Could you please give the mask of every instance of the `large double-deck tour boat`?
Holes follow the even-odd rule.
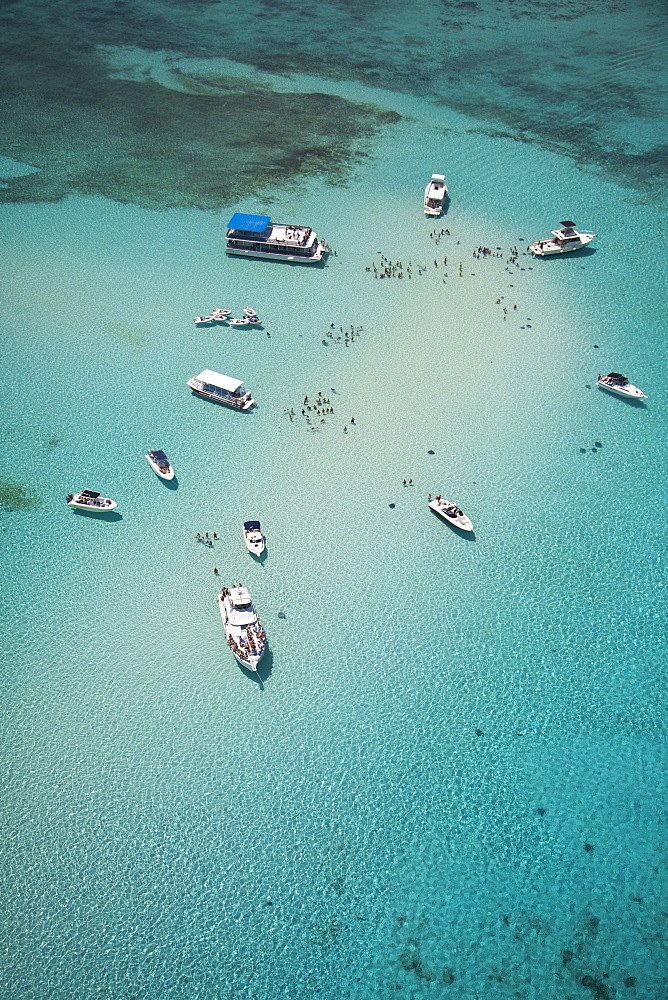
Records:
[[[317,234],[308,226],[272,223],[270,217],[240,213],[235,213],[228,223],[226,251],[228,254],[286,261],[300,263],[316,263],[323,260],[326,250],[325,240],[318,241]]]
[[[264,630],[252,603],[251,597],[247,588],[239,585],[231,588],[223,587],[218,599],[220,612],[224,626],[228,644],[238,662],[243,666],[255,672],[259,662],[265,652],[266,640]]]
[[[255,403],[249,392],[241,393],[240,388],[244,382],[211,370],[203,370],[198,376],[189,378],[187,384],[197,395],[239,410],[249,410]]]
[[[598,234],[592,233],[580,233],[575,228],[575,223],[567,220],[561,223],[562,229],[551,231],[552,239],[533,241],[528,248],[534,256],[548,256],[557,255],[577,250],[589,244]]]

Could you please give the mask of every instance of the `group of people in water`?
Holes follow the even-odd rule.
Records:
[[[212,538],[207,531],[203,536],[199,531],[195,536],[195,540],[204,544],[212,548],[213,546],[213,540],[217,540],[218,536],[216,532],[212,532]]]
[[[339,328],[340,333],[337,335],[335,331],[335,326],[333,322],[330,325],[331,329],[325,332],[325,337],[321,341],[323,345],[328,346],[330,341],[335,342],[343,342],[345,346],[349,346],[349,343],[354,342],[356,334],[358,338],[363,329],[361,326],[357,327],[351,325],[350,329],[345,331],[341,325]],[[330,338],[329,341],[325,338]]]
[[[310,400],[308,395],[305,395],[301,409],[301,414],[304,418],[309,430],[314,430],[319,429],[318,424],[326,423],[325,417],[334,414],[334,408],[331,404],[330,398],[325,396],[323,392],[319,392],[314,400]],[[285,408],[283,412],[287,414],[291,423],[297,415],[294,407],[289,408]],[[350,420],[350,425],[355,425],[355,419],[353,415]],[[343,429],[346,434],[348,430],[347,424]],[[335,388],[330,388],[330,392],[336,393]]]

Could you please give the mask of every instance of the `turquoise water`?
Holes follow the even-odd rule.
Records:
[[[435,4],[249,6],[244,20],[232,6],[150,4],[118,17],[104,5],[77,10],[77,42],[69,8],[16,9],[14,37],[30,42],[31,64],[13,49],[2,173],[4,416],[0,445],[4,598],[4,992],[11,1000],[313,997],[574,1000],[660,997],[665,988],[665,755],[666,307],[664,18],[660,4]],[[322,269],[225,258],[224,224],[235,209],[311,224],[336,250]],[[248,585],[269,636],[259,684],[239,669],[226,645],[214,597],[222,582]],[[184,383],[206,366],[244,379],[259,405],[244,415],[196,399]],[[599,233],[593,252],[540,262],[522,252],[563,218]],[[263,329],[194,329],[191,317],[216,306],[259,311]],[[66,509],[64,495],[87,486],[118,500],[118,519],[95,519]],[[426,510],[428,492],[452,497],[475,521],[475,538],[459,536]],[[445,171],[453,200],[440,224],[422,216],[423,184],[436,169]],[[596,389],[596,374],[624,371],[649,397],[635,406]],[[178,473],[177,489],[160,482],[142,458],[147,447],[164,447]],[[240,523],[259,517],[267,539],[267,558],[259,564],[244,549]],[[322,390],[336,411],[311,431],[299,411]],[[414,264],[410,278],[373,278],[380,255]],[[363,328],[350,345],[324,337],[331,325]],[[213,552],[194,542],[197,531],[219,534]],[[479,245],[502,254],[478,260]]]

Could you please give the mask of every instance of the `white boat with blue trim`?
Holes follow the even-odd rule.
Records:
[[[226,253],[233,255],[279,260],[297,263],[318,263],[323,260],[326,250],[325,240],[319,241],[317,235],[309,226],[272,223],[269,216],[253,215],[242,213],[235,213],[228,223]]]
[[[265,548],[265,541],[261,529],[260,521],[246,521],[243,526],[243,532],[245,544],[249,552],[254,555],[260,556]]]

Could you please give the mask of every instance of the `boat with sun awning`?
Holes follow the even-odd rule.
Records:
[[[241,393],[239,388],[243,385],[242,381],[211,370],[205,369],[197,376],[191,377],[186,384],[199,396],[224,405],[241,410],[249,410],[255,403],[249,392]]]
[[[317,235],[309,226],[272,223],[269,216],[235,213],[228,223],[226,253],[233,255],[279,260],[297,263],[317,263],[323,260],[326,250],[325,240],[319,241]]]

